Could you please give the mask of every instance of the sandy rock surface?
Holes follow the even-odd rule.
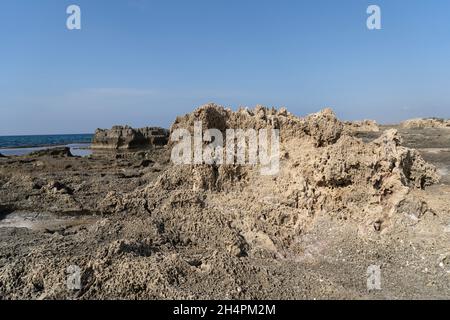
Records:
[[[174,165],[170,160],[172,142],[164,148],[136,152],[112,153],[95,153],[88,158],[56,157],[50,155],[4,158],[0,160],[0,212],[9,225],[0,228],[0,298],[51,298],[199,299],[279,299],[348,298],[353,299],[382,298],[450,298],[450,222],[449,201],[450,187],[445,169],[450,163],[443,153],[432,153],[427,149],[416,150],[408,131],[400,133],[394,128],[382,128],[360,139],[329,109],[304,117],[298,117],[283,109],[278,110],[261,107],[233,111],[210,103],[176,119],[169,132],[181,127],[193,133],[195,121],[202,121],[204,128],[215,128],[226,134],[226,129],[280,129],[280,172],[271,176],[261,175],[257,165]],[[372,265],[380,266],[382,273],[382,289],[370,291],[367,287],[367,268]],[[73,291],[67,288],[67,267],[77,265],[82,272],[82,289]],[[26,229],[11,226],[22,218],[26,220]],[[432,141],[439,139],[427,132],[426,136]]]

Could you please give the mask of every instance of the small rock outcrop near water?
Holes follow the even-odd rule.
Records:
[[[128,126],[115,126],[108,130],[102,129],[96,130],[92,143],[92,149],[99,149],[122,150],[147,148],[157,146],[163,146],[167,144],[169,136],[168,130],[157,127],[148,127],[135,129]]]
[[[47,156],[54,157],[73,157],[69,147],[54,147],[56,148],[51,148],[37,151],[30,154],[29,156],[32,157],[43,157]]]
[[[6,157],[4,155],[0,153],[0,158]]]

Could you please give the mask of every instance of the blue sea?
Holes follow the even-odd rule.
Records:
[[[93,136],[92,134],[68,134],[66,135],[39,135],[17,136],[0,136],[0,153],[7,156],[16,155],[24,155],[35,151],[58,146],[67,146],[71,148],[72,154],[77,155],[84,156],[90,153],[89,147]]]

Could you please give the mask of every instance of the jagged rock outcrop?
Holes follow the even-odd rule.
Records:
[[[450,120],[441,119],[437,118],[416,118],[418,119],[413,119],[407,120],[401,123],[400,126],[405,129],[426,128],[450,128]]]
[[[300,172],[317,186],[332,188],[351,185],[362,184],[379,189],[387,179],[395,179],[404,186],[422,188],[437,182],[439,178],[434,167],[426,163],[420,155],[418,151],[400,146],[403,141],[396,130],[388,130],[381,137],[370,143],[366,143],[355,137],[345,128],[346,124],[339,121],[331,109],[327,109],[303,118],[297,117],[284,110],[269,109],[258,106],[253,110],[241,109],[235,112],[213,104],[209,104],[199,108],[192,113],[176,119],[171,129],[171,133],[177,128],[189,129],[192,133],[195,121],[202,121],[204,129],[216,128],[223,132],[227,129],[233,128],[246,129],[250,128],[257,129],[270,127],[279,129],[282,143],[282,151],[280,157],[284,157],[285,164],[295,165],[294,171]],[[197,166],[191,167],[192,172],[186,175],[179,172],[175,174],[177,185],[184,184],[178,180],[185,178],[184,183],[190,181],[193,185],[202,186],[217,186],[216,181],[241,181],[248,168],[236,166],[229,166],[221,165],[216,168]],[[378,129],[375,122],[367,121],[365,125],[373,130]]]
[[[257,199],[271,199],[270,203],[276,203],[273,213],[278,212],[275,208],[281,206],[292,216],[293,221],[321,213],[332,214],[336,212],[358,219],[367,219],[376,221],[383,212],[395,213],[399,203],[409,201],[408,195],[411,190],[424,188],[440,180],[435,167],[425,162],[419,153],[415,150],[403,147],[401,138],[396,130],[389,130],[373,142],[367,143],[345,131],[343,123],[338,120],[333,112],[329,109],[301,118],[293,115],[284,110],[267,109],[259,106],[254,109],[241,109],[235,112],[213,104],[209,104],[199,108],[190,114],[178,118],[170,129],[183,128],[193,132],[194,121],[202,121],[204,128],[216,128],[223,132],[227,129],[276,128],[280,130],[281,141],[279,173],[271,177],[262,177],[256,165],[178,165],[172,166],[161,174],[154,185],[120,200],[122,209],[140,205],[149,195],[157,192],[174,193],[187,192],[186,196],[190,198],[203,192],[215,191],[219,202],[226,198],[228,192],[239,190],[239,200],[231,200],[235,202],[241,201],[242,208],[256,206],[249,210],[246,219],[250,219],[252,213],[262,209],[257,203],[251,204]],[[188,205],[188,200],[180,200],[180,206]],[[275,225],[272,230],[278,230]]]
[[[4,155],[0,153],[0,158],[4,158],[5,156]]]
[[[319,147],[328,145],[337,141],[343,132],[344,126],[337,118],[332,109],[325,109],[319,113],[310,115],[304,118],[296,117],[283,108],[279,110],[266,108],[262,106],[258,106],[254,109],[242,108],[235,112],[230,109],[211,103],[200,107],[193,112],[184,116],[177,118],[171,128],[171,133],[177,128],[188,129],[192,134],[195,121],[200,121],[203,126],[203,130],[208,129],[218,129],[225,135],[226,129],[267,129],[271,128],[280,130],[280,137],[282,142],[293,137],[299,138],[306,137],[313,140],[315,145]]]
[[[384,230],[391,220],[402,215],[407,208],[418,208],[422,210],[417,216],[423,216],[428,207],[424,204],[419,206],[412,193],[440,180],[435,167],[425,162],[417,151],[401,146],[401,138],[396,130],[387,131],[379,138],[369,143],[345,132],[343,123],[328,109],[302,118],[294,116],[286,111],[257,107],[253,110],[241,109],[235,112],[213,104],[208,104],[176,120],[171,130],[182,128],[192,132],[195,121],[202,121],[204,128],[216,128],[223,132],[227,129],[279,128],[281,139],[279,172],[272,176],[262,176],[257,165],[196,164],[171,165],[151,184],[125,195],[111,193],[100,203],[99,212],[152,212],[153,216],[165,221],[165,231],[175,233],[182,243],[206,243],[213,247],[226,249],[235,256],[245,255],[247,251],[262,248],[281,254],[296,249],[296,241],[302,232],[313,226],[317,217],[324,215],[344,221],[358,222],[367,234]]]
[[[120,150],[135,149],[148,148],[156,146],[163,146],[167,144],[168,140],[168,130],[157,127],[148,127],[136,129],[126,126],[114,126],[111,130],[99,129],[96,130],[92,143],[92,149],[101,149]]]

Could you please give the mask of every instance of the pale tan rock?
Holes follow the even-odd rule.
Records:
[[[372,120],[364,120],[362,121],[348,121],[344,122],[344,131],[349,134],[368,132],[377,132],[381,131],[376,121]]]
[[[400,125],[401,127],[407,129],[422,128],[450,128],[450,120],[441,119],[437,118],[416,118],[418,119],[413,119],[407,120],[401,123]]]

